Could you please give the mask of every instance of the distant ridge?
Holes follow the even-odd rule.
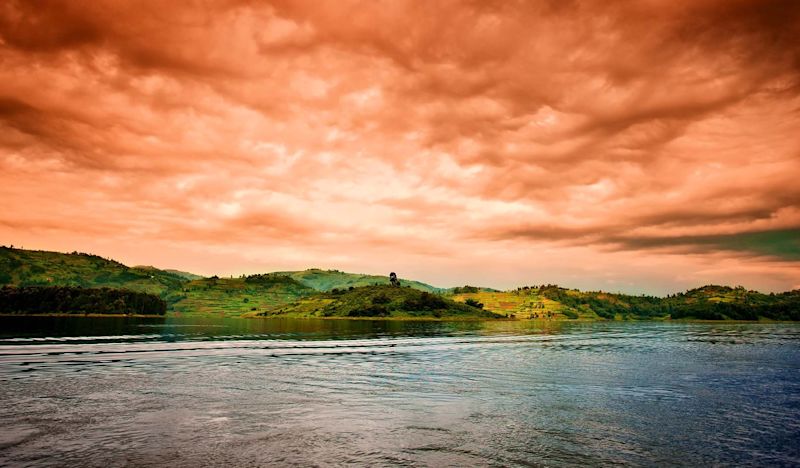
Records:
[[[179,276],[180,276],[189,280],[195,280],[203,278],[203,276],[183,271],[171,269],[165,269],[167,270],[162,270]]]
[[[165,302],[170,314],[224,316],[229,317],[288,314],[292,316],[340,316],[355,317],[362,313],[385,310],[391,315],[433,317],[434,309],[443,315],[476,314],[470,309],[453,308],[452,301],[466,303],[491,315],[520,319],[554,319],[619,320],[642,319],[767,320],[800,320],[800,290],[767,294],[739,287],[709,285],[662,297],[569,289],[553,285],[526,286],[507,291],[475,286],[466,286],[444,289],[417,281],[400,278],[401,288],[384,290],[389,283],[389,276],[368,275],[316,268],[227,278],[205,277],[177,270],[164,270],[149,266],[129,267],[117,261],[82,252],[65,253],[17,249],[0,245],[0,287],[30,287],[113,288],[156,295]],[[424,309],[421,315],[415,315],[408,304],[434,304],[429,296],[417,296],[420,292],[447,299],[446,306]],[[391,300],[384,304],[375,291],[384,291]]]
[[[172,291],[180,289],[185,280],[182,276],[152,267],[129,267],[117,261],[86,253],[78,252],[66,253],[18,249],[3,246],[0,250],[0,285],[27,286],[54,286],[123,288],[133,291],[150,293],[165,297]]]
[[[387,285],[390,283],[389,278],[389,272],[383,276],[343,272],[338,270],[325,270],[317,268],[313,268],[300,271],[293,271],[275,272],[275,274],[284,275],[288,276],[305,285],[319,291],[329,291],[336,289],[376,285]],[[445,288],[440,288],[421,282],[407,279],[400,277],[401,284],[422,291],[433,293],[440,293],[445,291]]]

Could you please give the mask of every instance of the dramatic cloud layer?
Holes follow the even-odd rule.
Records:
[[[479,283],[502,287],[549,282],[587,288],[665,293],[714,281],[776,291],[800,286],[800,2],[763,0],[588,2],[389,1],[205,2],[9,1],[0,4],[0,240],[30,248],[91,251],[127,262],[225,274],[317,266],[380,273],[392,270],[440,285]]]

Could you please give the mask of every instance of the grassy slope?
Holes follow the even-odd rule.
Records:
[[[171,269],[166,269],[165,272],[173,274],[184,278],[188,280],[195,280],[204,278],[203,276],[183,271]],[[148,268],[154,268],[153,266]]]
[[[160,296],[168,302],[171,313],[178,315],[196,315],[237,316],[255,307],[257,311],[296,300],[301,297],[313,294],[314,290],[285,276],[259,275],[248,280],[244,278],[225,279],[205,278],[182,272],[162,270],[149,266],[129,267],[118,262],[92,255],[80,253],[67,254],[63,253],[5,248],[0,248],[0,283],[16,286],[60,286],[105,287],[151,293]]]
[[[742,303],[746,302],[751,298],[756,298],[769,300],[767,295],[753,291],[749,291],[743,288],[733,288],[724,286],[711,285],[689,290],[684,293],[677,294],[672,302],[697,303],[708,302],[715,303],[719,302],[734,303]]]
[[[284,274],[307,286],[320,291],[329,291],[333,289],[346,289],[350,287],[357,287],[373,285],[389,285],[388,273],[386,276],[368,275],[342,272],[337,270],[323,270],[315,268],[301,271],[279,272],[275,274]],[[401,284],[421,291],[432,292],[440,292],[444,290],[437,288],[428,284],[416,281],[400,278]]]
[[[0,284],[7,284],[15,286],[70,286],[122,288],[140,292],[145,292],[165,297],[172,291],[179,290],[186,280],[178,275],[153,268],[128,267],[118,262],[93,255],[78,253],[67,254],[54,252],[5,248],[0,248]]]
[[[289,304],[275,307],[257,315],[271,317],[355,317],[422,318],[444,318],[477,319],[494,318],[494,314],[432,294],[409,287],[394,287],[385,285],[359,287],[337,293],[321,293],[307,297]]]
[[[483,304],[486,310],[508,317],[513,317],[520,319],[546,318],[549,313],[551,318],[560,319],[566,319],[565,311],[575,311],[582,318],[597,318],[596,314],[576,310],[551,299],[545,297],[534,290],[524,291],[487,291],[483,290],[475,293],[466,293],[454,294],[450,296],[454,301],[463,302],[470,298]]]
[[[316,293],[316,291],[288,277],[280,275],[258,275],[253,277],[243,278],[203,278],[188,282],[183,286],[180,300],[173,304],[172,309],[176,315],[209,315],[225,317],[234,317],[251,312],[255,313],[276,307]]]

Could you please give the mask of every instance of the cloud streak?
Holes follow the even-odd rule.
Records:
[[[0,235],[7,242],[41,248],[92,250],[130,262],[185,268],[209,274],[325,266],[375,272],[398,270],[441,285],[481,281],[500,287],[544,281],[598,288],[667,292],[703,281],[739,283],[774,290],[800,286],[800,267],[795,239],[800,231],[800,138],[800,6],[794,1],[590,2],[376,2],[226,1],[198,2],[10,1],[0,6],[0,190],[6,208],[0,216]]]

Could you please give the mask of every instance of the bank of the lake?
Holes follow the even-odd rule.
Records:
[[[302,316],[261,316],[254,314],[244,314],[240,317],[226,317],[230,320],[289,320],[312,321],[322,320],[343,321],[383,321],[416,322],[518,322],[541,323],[559,323],[630,322],[695,323],[702,324],[798,324],[794,321],[784,321],[761,318],[757,320],[733,320],[729,319],[715,320],[694,319],[690,318],[672,319],[668,317],[659,317],[644,319],[629,318],[615,319],[580,317],[576,319],[562,318],[511,318],[506,316],[488,317],[444,317],[422,316],[368,317],[354,317],[338,316],[324,317]],[[17,314],[0,313],[0,317],[64,317],[87,318],[156,318],[160,319],[173,318],[185,318],[180,315],[136,314],[53,313]],[[188,320],[219,319],[210,313],[205,315],[184,317]]]

